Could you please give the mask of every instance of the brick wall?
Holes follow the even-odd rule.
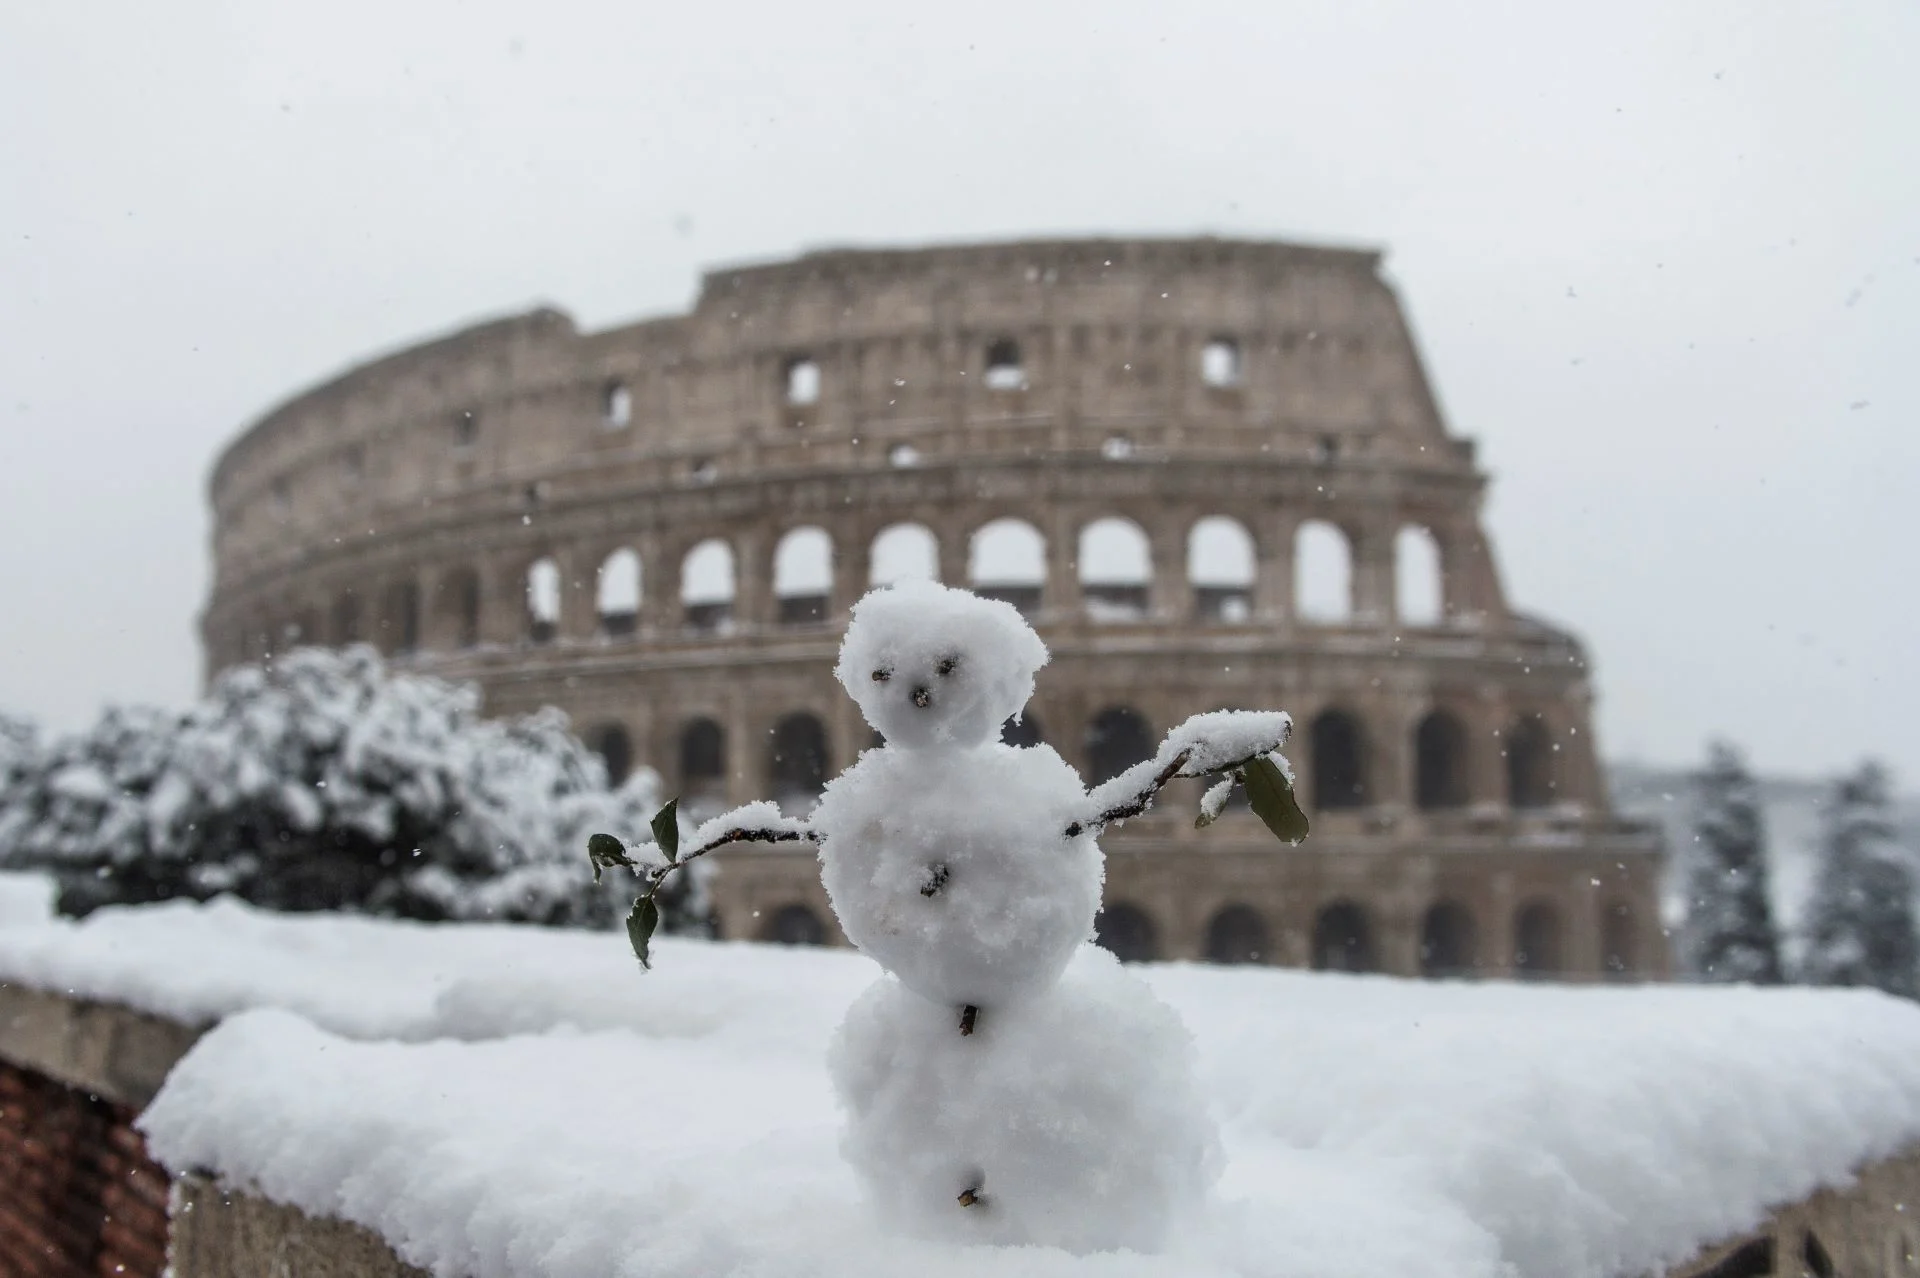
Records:
[[[136,1111],[62,1085],[46,1076],[0,1059],[0,1278],[158,1278],[166,1264],[168,1177],[148,1156],[142,1137],[131,1127]]]

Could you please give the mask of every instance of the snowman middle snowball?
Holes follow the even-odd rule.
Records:
[[[854,765],[828,783],[810,823],[819,832],[824,884],[847,938],[925,999],[956,1006],[1003,1007],[1053,987],[1078,946],[1090,937],[1101,897],[1104,862],[1093,834],[1064,835],[1083,813],[1087,793],[1077,773],[1047,745],[1014,749],[999,742],[1000,725],[1022,711],[1049,653],[1013,606],[929,582],[908,582],[868,594],[854,606],[835,674],[886,743],[862,753]]]

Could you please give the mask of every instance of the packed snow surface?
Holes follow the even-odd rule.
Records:
[[[1442,984],[1265,969],[1152,966],[1134,969],[1193,1032],[1201,1090],[1222,1130],[1225,1171],[1204,1221],[1158,1256],[912,1242],[881,1232],[841,1146],[843,1123],[826,1067],[834,1031],[879,972],[859,954],[659,939],[655,972],[642,977],[617,937],[527,928],[274,916],[222,904],[104,911],[87,919],[0,927],[0,978],[201,1019],[236,1012],[180,1064],[145,1120],[156,1152],[173,1167],[208,1166],[275,1199],[377,1229],[408,1259],[447,1275],[920,1274],[943,1275],[1618,1275],[1653,1269],[1920,1139],[1920,1007],[1869,992],[1787,989]]]

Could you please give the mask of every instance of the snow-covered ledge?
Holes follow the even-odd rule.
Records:
[[[424,927],[357,919],[276,917],[222,902],[0,927],[0,982],[189,1026],[219,1022],[180,1060],[142,1121],[155,1154],[177,1172],[213,1176],[182,1188],[201,1250],[176,1257],[179,1278],[246,1270],[260,1247],[348,1248],[334,1272],[402,1273],[401,1264],[463,1278],[729,1272],[1011,1274],[1593,1275],[1809,1273],[1808,1229],[1836,1274],[1905,1272],[1907,1204],[1920,1202],[1920,1008],[1872,994],[1827,991],[1430,984],[1257,969],[1156,966],[1144,975],[1191,1027],[1229,1158],[1218,1204],[1205,1226],[1159,1257],[953,1248],[891,1237],[876,1229],[838,1149],[840,1125],[823,1065],[833,1028],[876,969],[858,954],[662,941],[644,977],[615,937],[499,927]],[[1761,1229],[1773,1240],[1766,1268],[1753,1248]]]

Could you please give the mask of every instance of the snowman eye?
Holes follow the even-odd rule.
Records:
[[[941,660],[936,667],[936,673],[943,677],[951,675],[959,664],[959,659],[953,655]]]
[[[888,681],[891,677],[891,670],[884,668],[872,670],[871,678],[874,682],[881,683]]]

